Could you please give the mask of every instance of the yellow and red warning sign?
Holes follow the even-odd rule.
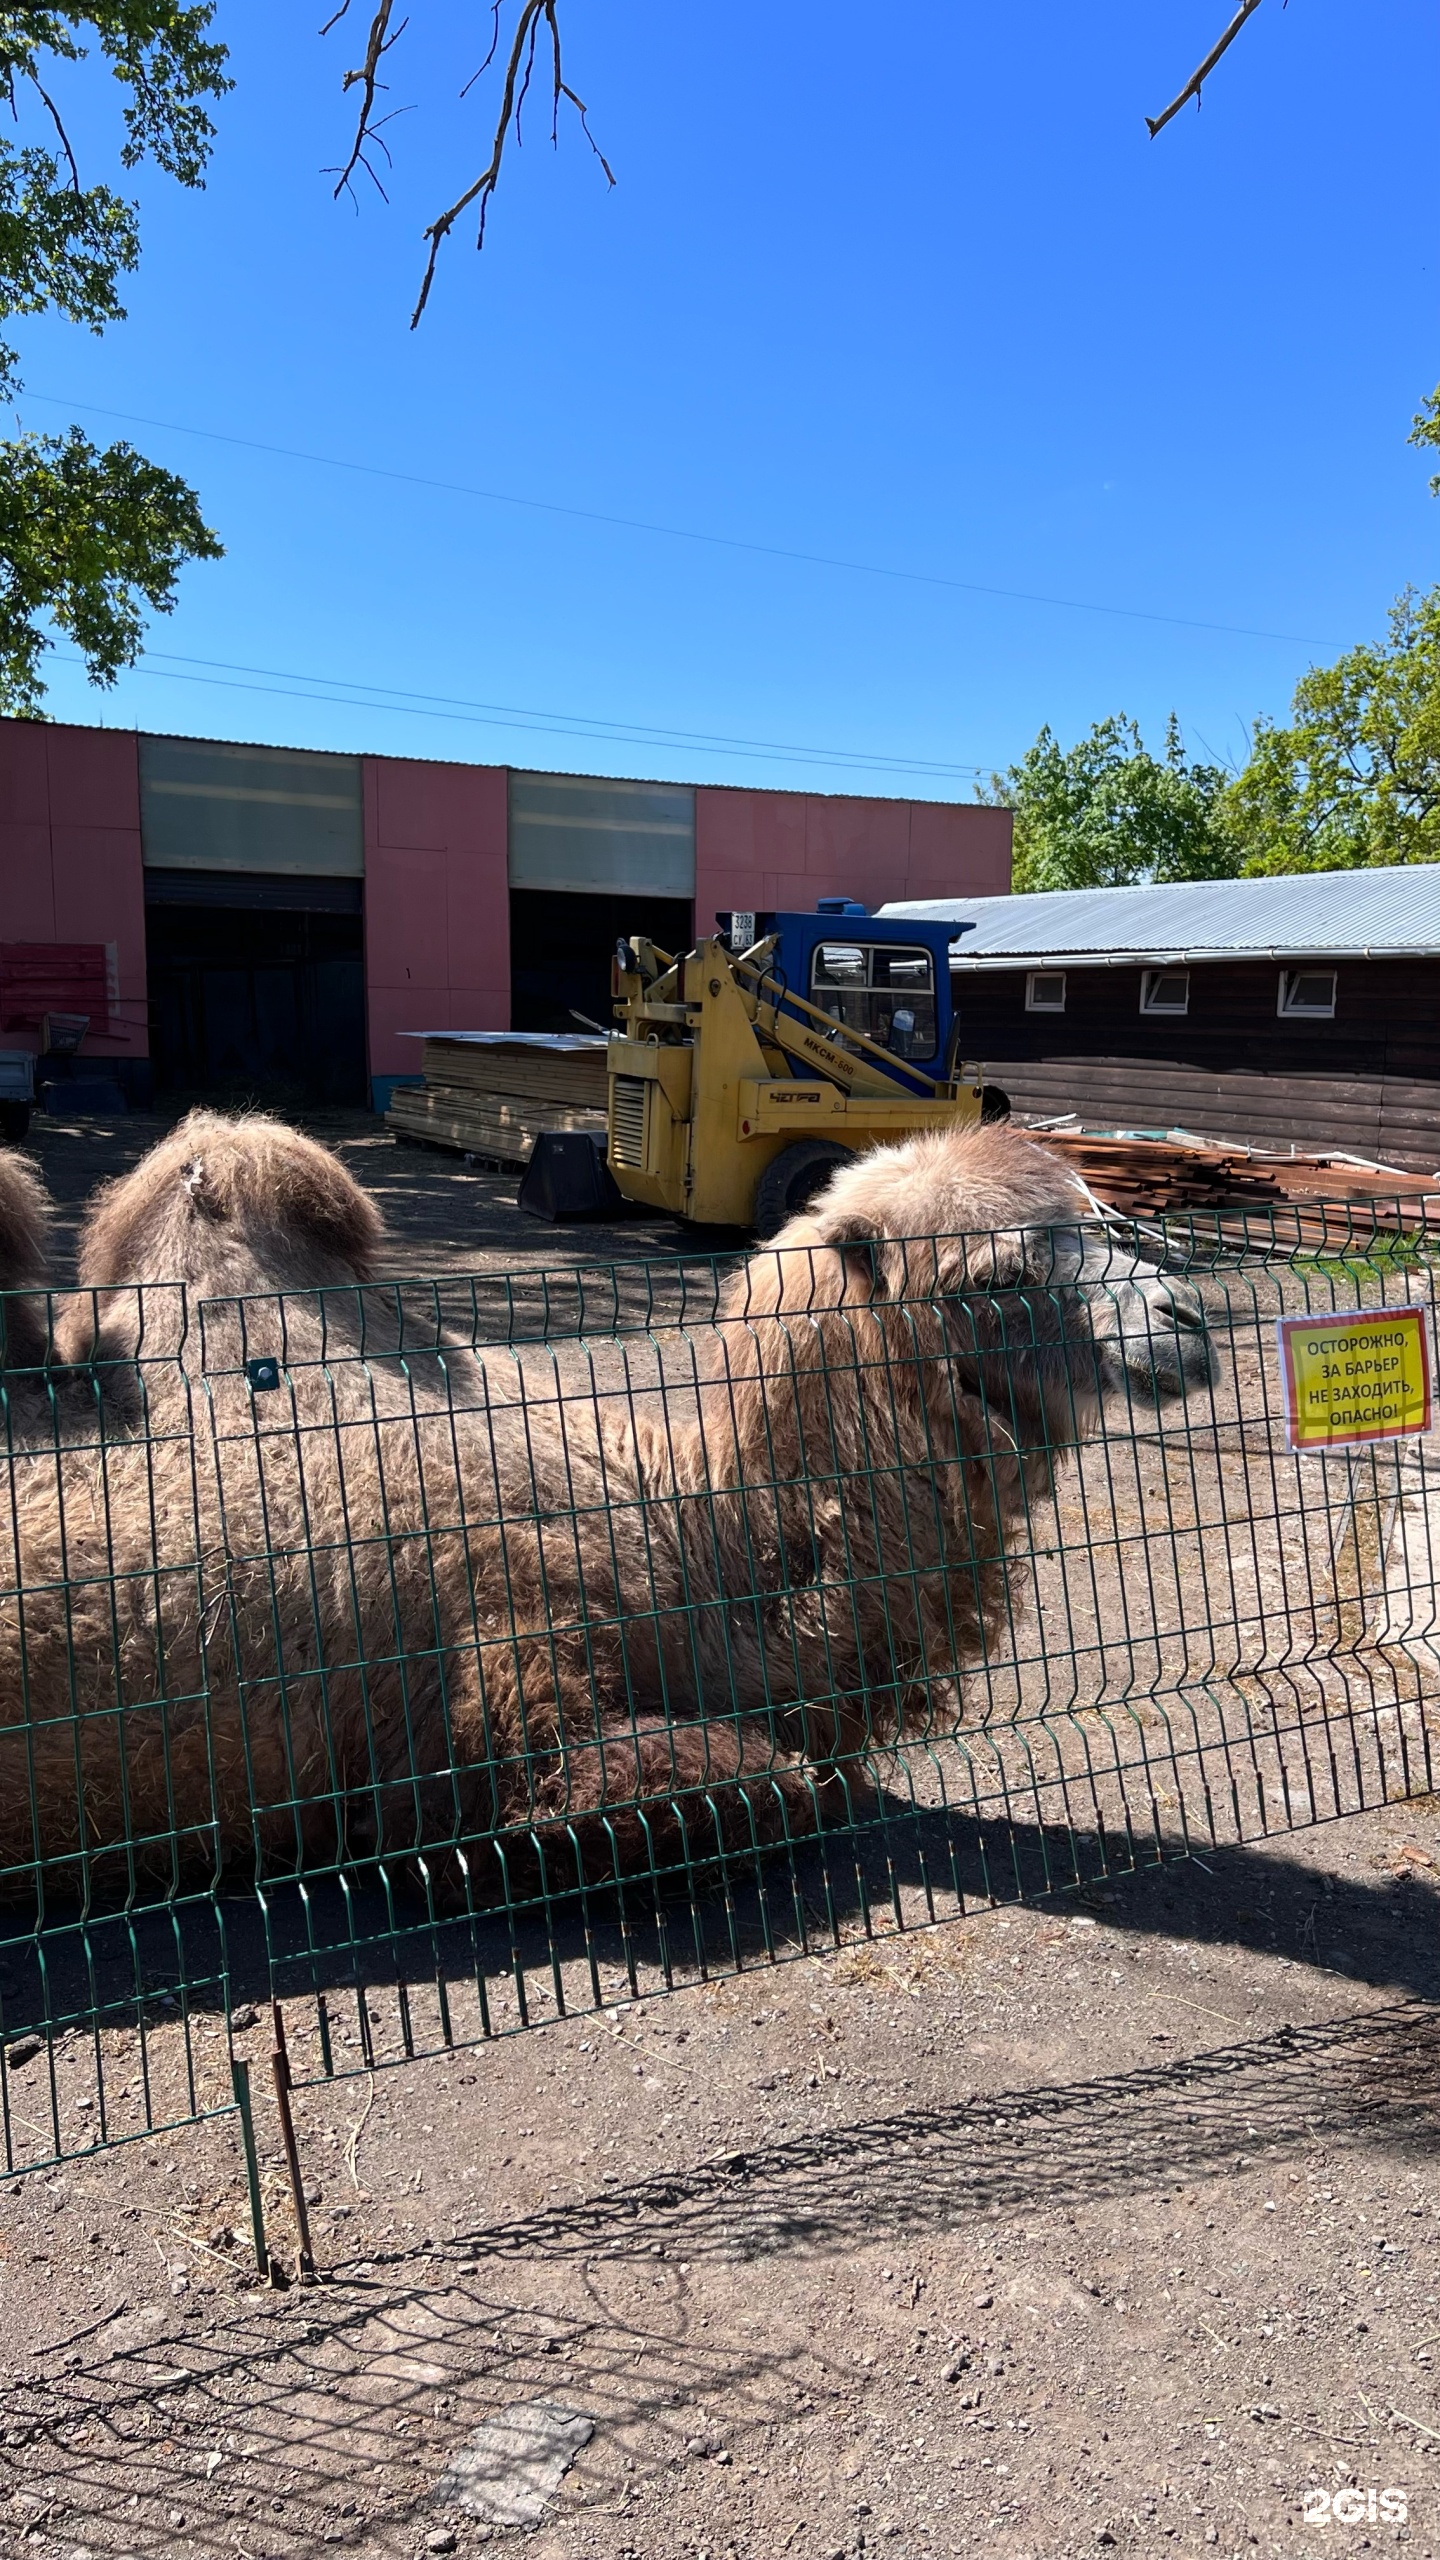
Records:
[[[1432,1386],[1428,1309],[1410,1305],[1382,1310],[1278,1319],[1277,1332],[1286,1410],[1288,1445],[1293,1449],[1321,1449],[1428,1432],[1432,1426]]]

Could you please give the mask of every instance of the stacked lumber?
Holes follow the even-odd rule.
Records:
[[[606,1128],[606,1041],[600,1036],[576,1035],[450,1033],[425,1035],[422,1054],[424,1085],[395,1088],[385,1122],[396,1134],[504,1163],[525,1164],[537,1133],[547,1130],[587,1130],[603,1136]]]
[[[1357,1163],[1340,1157],[1209,1144],[1179,1132],[1163,1139],[1089,1129],[1045,1128],[1035,1134],[1076,1168],[1102,1205],[1141,1223],[1186,1222],[1228,1242],[1273,1240],[1294,1251],[1344,1251],[1388,1234],[1440,1233],[1440,1180],[1390,1167]]]

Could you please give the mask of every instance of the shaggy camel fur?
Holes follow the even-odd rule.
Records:
[[[872,1151],[839,1171],[816,1201],[732,1277],[700,1365],[700,1429],[684,1435],[641,1425],[646,1492],[678,1510],[687,1590],[706,1635],[701,1701],[728,1688],[742,1714],[764,1708],[782,1738],[828,1774],[838,1762],[853,1783],[866,1748],[953,1719],[955,1676],[990,1655],[1016,1609],[1013,1563],[1035,1503],[1049,1492],[1058,1458],[1097,1428],[1110,1398],[1155,1402],[1208,1383],[1215,1371],[1199,1298],[1076,1221],[1086,1204],[1068,1168],[1007,1126],[986,1126]]]
[[[333,1157],[277,1124],[195,1115],[97,1203],[80,1254],[95,1320],[70,1350],[97,1358],[137,1436],[53,1454],[17,1499],[18,1553],[0,1563],[14,1599],[0,1603],[0,1874],[51,1859],[93,1872],[128,1839],[144,1863],[210,1864],[252,1851],[271,1869],[344,1855],[413,1857],[457,1842],[482,1890],[514,1883],[537,1853],[559,1880],[813,1825],[835,1763],[851,1774],[867,1743],[933,1713],[933,1689],[979,1657],[1005,1615],[1007,1546],[1059,1453],[1095,1426],[1107,1390],[1184,1391],[1211,1373],[1197,1309],[1145,1267],[1126,1260],[1114,1295],[1087,1261],[1072,1178],[1039,1148],[1002,1128],[880,1151],[843,1170],[808,1214],[739,1270],[696,1357],[693,1388],[643,1412],[628,1393],[501,1374],[462,1345],[402,1337],[386,1291],[361,1288],[381,1243],[378,1214]],[[280,1388],[256,1387],[245,1363],[281,1359]]]
[[[628,1614],[654,1608],[640,1539],[580,1543],[639,1489],[603,1454],[595,1402],[522,1394],[512,1362],[487,1364],[417,1322],[398,1291],[366,1285],[384,1229],[374,1205],[330,1153],[278,1124],[200,1113],[98,1197],[80,1243],[81,1296],[60,1329],[62,1356],[94,1380],[98,1422],[85,1445],[35,1453],[16,1465],[14,1516],[0,1527],[0,1872],[19,1890],[37,1858],[114,1874],[127,1839],[145,1866],[211,1864],[257,1848],[271,1866],[350,1856],[413,1855],[427,1844],[547,1817],[566,1733],[562,1700],[593,1739],[599,1698],[625,1695],[624,1650],[641,1666],[654,1644],[620,1632]],[[283,1387],[255,1389],[246,1369],[268,1358],[283,1368]]]
[[[24,1159],[6,1151],[0,1153],[0,1291],[43,1291],[48,1275],[52,1204],[39,1176]],[[7,1371],[28,1368],[46,1359],[47,1327],[44,1300],[28,1296],[6,1298],[0,1305],[0,1367]]]

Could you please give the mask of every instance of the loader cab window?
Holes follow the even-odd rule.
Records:
[[[931,954],[922,948],[828,941],[816,947],[812,963],[811,1000],[834,1019],[905,1059],[932,1059],[937,1045],[934,973]]]

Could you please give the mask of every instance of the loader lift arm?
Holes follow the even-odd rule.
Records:
[[[834,1164],[867,1146],[977,1119],[982,1108],[979,1070],[956,1067],[948,966],[949,939],[962,927],[874,918],[847,902],[842,921],[824,912],[766,918],[768,930],[738,953],[717,936],[676,957],[641,936],[619,944],[613,977],[618,1033],[610,1042],[608,1154],[611,1173],[625,1197],[696,1221],[739,1226],[778,1226]],[[856,964],[876,997],[861,996],[862,1015],[906,1043],[900,1050],[841,1016],[843,992],[834,990],[829,1007],[814,1000],[810,980],[825,990],[823,963]],[[895,965],[923,984],[923,1019],[905,997]],[[907,1053],[923,1040],[933,1041],[927,1059]]]

